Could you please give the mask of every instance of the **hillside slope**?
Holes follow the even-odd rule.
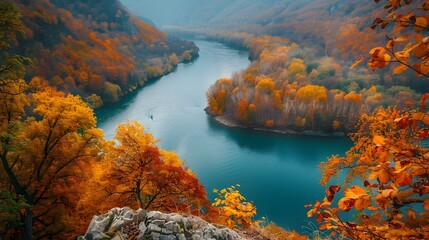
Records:
[[[32,1],[20,0],[15,2],[21,11],[26,29],[25,34],[19,41],[18,52],[33,59],[33,64],[28,67],[26,79],[29,80],[37,76],[64,91],[80,95],[95,106],[99,106],[103,103],[110,103],[118,101],[120,96],[135,89],[149,79],[160,76],[173,70],[174,66],[180,61],[187,60],[197,56],[198,50],[194,43],[172,38],[161,32],[151,25],[131,15],[125,7],[117,0],[110,0],[102,1],[98,0],[82,1],[38,0]]]
[[[356,0],[319,0],[315,1],[307,0],[300,1],[284,0],[269,0],[265,1],[251,0],[243,0],[229,1],[225,0],[215,1],[205,1],[189,0],[170,2],[166,0],[144,0],[140,1],[130,0],[121,0],[125,5],[130,7],[136,14],[150,18],[159,26],[166,25],[176,25],[195,28],[202,28],[233,29],[261,35],[266,34],[287,38],[301,45],[311,46],[316,45],[320,54],[331,55],[336,54],[348,57],[352,54],[359,53],[367,46],[373,46],[377,44],[368,37],[370,33],[367,28],[372,24],[373,19],[381,14],[383,6],[372,3],[364,4]],[[336,46],[340,37],[344,40],[344,35],[349,38],[359,36],[368,41],[361,49],[356,48],[351,50]]]

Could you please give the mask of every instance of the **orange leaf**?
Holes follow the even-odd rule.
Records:
[[[396,175],[396,183],[397,183],[401,186],[409,186],[412,182],[413,177],[412,176],[410,173],[406,172],[401,172],[401,173]]]
[[[416,41],[418,42],[422,42],[423,40],[423,35],[418,33],[414,36],[416,37]]]
[[[414,55],[418,58],[422,58],[428,54],[427,47],[427,45],[423,43],[419,43],[415,48],[414,51]]]
[[[364,195],[366,196],[363,196],[356,200],[355,205],[356,210],[360,211],[370,206],[371,206],[371,199],[368,195]]]
[[[381,170],[381,171],[378,176],[378,180],[381,184],[385,184],[389,182],[390,180],[390,174],[385,170]]]
[[[401,64],[399,65],[393,69],[393,75],[394,73],[396,75],[401,74],[407,70],[409,68],[405,65]]]
[[[352,186],[344,191],[344,194],[346,198],[358,198],[363,195],[367,195],[367,192],[362,187],[358,186]]]
[[[415,31],[419,32],[423,30],[427,27],[428,23],[427,19],[424,17],[417,17],[415,23],[415,28],[414,26]]]
[[[344,198],[343,198],[339,200],[338,205],[339,208],[344,211],[349,211],[354,205],[356,201],[356,199]]]

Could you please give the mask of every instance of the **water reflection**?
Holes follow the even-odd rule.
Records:
[[[207,122],[211,132],[219,136],[225,136],[237,144],[242,149],[247,149],[262,154],[276,155],[281,161],[292,160],[298,161],[298,163],[314,166],[314,163],[318,163],[326,160],[326,157],[343,152],[351,146],[351,141],[345,137],[316,137],[290,134],[290,135],[274,132],[258,131],[248,128],[227,127],[219,123],[210,117],[207,117]]]

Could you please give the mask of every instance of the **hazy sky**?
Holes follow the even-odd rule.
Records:
[[[249,23],[253,21],[252,16],[262,14],[266,11],[274,12],[271,9],[281,9],[293,1],[289,0],[120,0],[132,13],[149,19],[158,26],[167,25],[215,25],[219,26],[226,25],[233,25],[235,22],[226,22],[232,17],[241,23]],[[302,0],[298,2],[307,2],[310,0]]]

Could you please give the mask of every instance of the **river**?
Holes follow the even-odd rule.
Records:
[[[324,198],[324,187],[319,185],[320,174],[317,165],[333,154],[343,154],[352,144],[345,138],[313,137],[281,134],[226,127],[217,123],[204,112],[206,105],[205,91],[219,78],[231,76],[233,72],[246,68],[249,63],[247,52],[235,50],[215,42],[195,41],[200,50],[200,57],[193,62],[179,65],[174,72],[158,80],[148,84],[140,90],[129,95],[119,104],[96,111],[99,127],[104,130],[106,138],[112,138],[117,124],[128,120],[137,120],[160,141],[159,145],[164,149],[176,151],[205,186],[210,198],[215,197],[211,191],[240,183],[240,192],[257,206],[258,217],[264,216],[268,219],[287,229],[296,230],[302,233],[310,232],[309,222],[304,205]]]

